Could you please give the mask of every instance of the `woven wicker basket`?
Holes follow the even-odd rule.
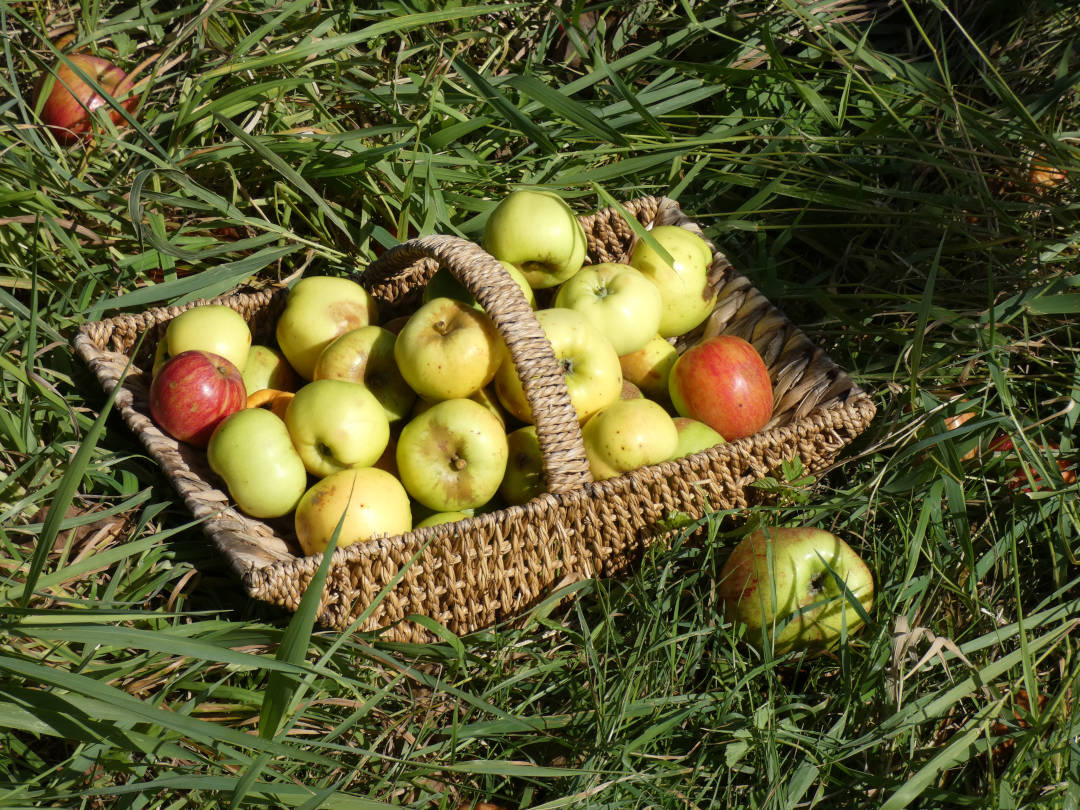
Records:
[[[370,605],[382,589],[407,565],[404,575],[369,614],[360,627],[396,641],[430,641],[430,631],[409,616],[428,616],[461,635],[519,615],[562,583],[624,571],[649,543],[664,535],[657,523],[676,511],[699,517],[708,509],[746,508],[757,493],[747,486],[797,456],[810,471],[821,471],[870,423],[876,409],[870,398],[715,251],[711,278],[720,292],[716,309],[701,327],[678,341],[680,350],[712,334],[735,334],[750,340],[764,357],[773,381],[776,406],[770,425],[753,436],[601,482],[592,482],[576,417],[552,350],[520,291],[492,257],[468,241],[447,235],[418,238],[392,249],[370,266],[360,280],[379,300],[383,317],[413,307],[423,286],[440,265],[446,265],[484,306],[508,345],[536,419],[549,491],[527,504],[337,550],[323,595],[320,622],[342,629]],[[294,611],[321,558],[300,555],[290,519],[263,521],[247,517],[232,506],[202,452],[163,435],[148,416],[147,395],[153,347],[169,320],[186,307],[159,308],[85,324],[74,338],[75,349],[110,393],[116,386],[141,333],[149,332],[116,399],[118,411],[157,461],[216,546],[226,556],[251,596]],[[634,239],[633,232],[615,209],[580,218],[588,237],[590,262],[624,260]],[[234,308],[248,319],[257,342],[269,342],[288,290],[273,285],[267,289],[241,291],[213,300]],[[700,232],[671,199],[642,197],[623,206],[645,226],[672,224]]]

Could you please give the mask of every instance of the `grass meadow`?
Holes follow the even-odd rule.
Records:
[[[0,807],[157,808],[779,808],[1080,808],[1080,626],[1080,505],[1076,476],[1080,381],[1080,55],[1080,16],[1071,0],[654,0],[541,3],[261,0],[4,2],[0,19]],[[751,281],[876,398],[878,418],[824,476],[772,481],[773,501],[753,514],[711,515],[703,535],[651,550],[629,577],[579,583],[572,598],[523,628],[502,627],[421,647],[390,644],[368,635],[332,633],[250,599],[124,422],[70,345],[84,321],[222,294],[242,282],[361,271],[379,250],[417,234],[452,233],[476,240],[494,200],[519,185],[557,189],[580,214],[643,194],[673,196]],[[753,521],[823,527],[849,540],[873,569],[878,594],[869,625],[827,656],[760,654],[717,612],[716,581],[727,552]],[[32,90],[35,79],[71,49],[90,50],[138,73],[139,110],[89,141],[65,147],[39,124]]]

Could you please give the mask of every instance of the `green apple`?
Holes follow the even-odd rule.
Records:
[[[394,354],[396,336],[385,328],[371,324],[350,331],[336,338],[322,350],[313,371],[313,379],[334,379],[351,381],[363,385],[373,393],[385,410],[388,420],[393,423],[406,418],[417,396],[398,369]]]
[[[424,528],[467,519],[471,516],[462,511],[452,511],[450,512],[436,512],[419,521],[414,525],[414,529]]]
[[[482,506],[495,495],[503,478],[508,456],[507,437],[501,424],[487,408],[470,399],[456,398],[439,402],[406,424],[398,437],[396,458],[400,478],[408,493],[427,508],[437,511],[461,511]]]
[[[377,305],[374,299],[360,284],[345,278],[325,276],[310,276],[298,280],[290,290],[285,307],[276,323],[276,337],[279,346],[293,368],[305,380],[312,380],[315,365],[321,352],[332,340],[348,331],[376,322],[378,318]]]
[[[501,352],[502,342],[494,325],[485,313],[471,308],[463,302],[449,298],[435,298],[418,308],[401,330],[394,345],[394,355],[399,370],[410,387],[425,399],[436,401],[467,397],[491,382],[502,356]]]
[[[508,459],[504,476],[499,489],[499,494],[507,504],[514,505],[524,504],[546,491],[546,482],[543,463],[543,458],[535,426],[528,425],[511,432],[507,435],[508,449]]]
[[[592,475],[598,481],[617,476],[637,468],[670,460],[678,443],[678,434],[671,417],[662,406],[650,399],[621,399],[597,412],[582,427],[582,436]]]
[[[309,472],[319,478],[349,467],[365,467],[374,465],[386,448],[390,437],[389,423],[382,405],[368,389],[356,383],[342,380],[316,380],[301,387],[289,402],[285,415],[285,421],[294,445]]]
[[[713,258],[709,245],[697,234],[678,226],[657,226],[650,231],[651,235],[670,255],[674,262],[670,264],[643,240],[639,240],[631,252],[629,263],[655,283],[663,300],[663,309],[658,333],[664,338],[685,334],[703,322],[714,309],[717,295],[708,278]]]
[[[233,363],[242,374],[245,370],[252,338],[248,324],[238,312],[224,305],[208,304],[193,307],[177,315],[168,323],[163,340],[159,342],[155,355],[153,375],[169,359],[185,351],[196,350],[205,351],[224,357]]]
[[[444,266],[438,269],[424,288],[423,299],[425,303],[435,298],[442,297],[452,298],[464,302],[476,309],[482,309],[481,305],[462,283],[455,278],[450,270]],[[521,290],[527,302],[532,309],[536,309],[537,305],[534,291],[521,271],[514,265],[509,262],[501,261],[502,266]]]
[[[536,317],[553,348],[556,359],[562,367],[571,402],[575,408],[579,421],[583,422],[596,412],[620,398],[623,380],[618,356],[611,344],[581,313],[563,308],[537,310]],[[496,395],[504,408],[522,422],[533,423],[532,414],[517,372],[508,352],[504,347],[504,358],[495,376]]]
[[[714,429],[702,422],[688,417],[677,417],[673,420],[678,433],[678,443],[672,458],[680,458],[700,452],[725,442],[724,438]]]
[[[604,263],[582,267],[580,271],[559,286],[553,305],[579,311],[608,338],[618,355],[622,356],[641,349],[657,334],[660,324],[663,303],[660,291],[654,283],[631,265],[615,263]]]
[[[207,456],[211,469],[224,480],[232,499],[243,512],[255,518],[276,518],[292,512],[307,488],[307,473],[302,460],[293,445],[285,423],[271,411],[259,408],[248,408],[234,413],[221,422],[211,437],[207,449]]]
[[[284,391],[295,391],[299,385],[299,380],[282,353],[277,349],[261,344],[253,344],[249,350],[246,366],[243,372],[243,378],[246,390],[249,395],[261,390],[268,389]]]
[[[411,505],[407,493],[396,478],[383,470],[371,467],[344,469],[323,478],[306,491],[295,509],[294,524],[298,540],[304,553],[308,555],[324,552],[340,520],[342,525],[338,543],[339,548],[381,536],[393,536],[409,532],[412,527]]]
[[[533,289],[542,289],[556,286],[578,272],[585,260],[587,244],[583,229],[570,207],[557,194],[547,191],[518,190],[503,198],[491,213],[486,223],[482,240],[483,248],[497,259],[511,263],[519,268]]]
[[[762,529],[747,535],[733,550],[721,570],[719,593],[727,616],[747,625],[749,642],[770,644],[777,653],[800,648],[820,649],[828,647],[859,628],[864,622],[853,600],[867,613],[872,606],[874,589],[872,576],[864,561],[846,542],[831,533],[820,529],[790,527]]]
[[[679,356],[676,348],[663,337],[655,334],[641,349],[620,357],[620,365],[625,379],[635,384],[647,398],[663,403],[667,401],[669,396],[668,387],[670,371]]]

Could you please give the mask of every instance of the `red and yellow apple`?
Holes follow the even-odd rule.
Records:
[[[730,441],[751,435],[764,427],[771,417],[773,408],[773,394],[768,369],[753,345],[738,336],[720,335],[703,341],[686,350],[674,363],[669,376],[669,395],[677,414],[704,422]]]
[[[110,105],[97,88],[118,102],[121,107],[130,113],[137,107],[138,97],[132,94],[133,83],[122,68],[103,58],[84,53],[71,53],[63,56],[52,72],[44,75],[37,82],[34,90],[35,106],[40,105],[40,118],[60,144],[73,144],[86,137],[94,130],[94,111],[107,109],[109,119],[117,126],[125,120],[120,111]]]
[[[871,609],[874,591],[873,578],[866,564],[850,546],[832,533],[818,528],[763,528],[746,536],[733,550],[722,568],[719,592],[726,616],[747,626],[747,640],[756,645],[769,644],[778,653],[801,648],[821,649],[831,646],[842,638],[855,632],[864,622],[856,603],[864,613]]]
[[[159,427],[172,437],[195,446],[205,447],[218,424],[230,414],[245,408],[247,398],[241,374],[229,360],[213,353],[201,351],[185,351],[169,359],[153,379],[149,391],[149,409],[152,418]]]

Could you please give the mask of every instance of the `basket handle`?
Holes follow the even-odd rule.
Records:
[[[571,402],[563,374],[552,348],[521,290],[498,261],[474,243],[456,236],[433,235],[413,239],[391,248],[369,266],[362,276],[363,284],[377,295],[403,282],[411,286],[426,282],[440,266],[446,267],[483,307],[503,339],[517,370],[535,421],[548,489],[551,493],[569,492],[593,481],[576,412]]]

